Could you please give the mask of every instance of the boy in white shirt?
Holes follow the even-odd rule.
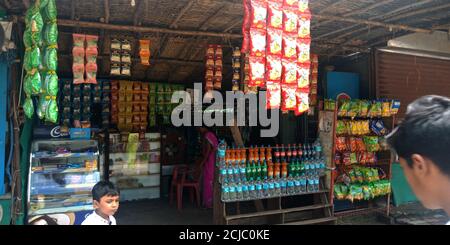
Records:
[[[394,149],[398,156],[407,180],[418,198],[426,208],[433,209],[444,209],[447,214],[450,215],[450,98],[432,95],[420,98],[409,105],[403,122],[387,137],[389,145]]]
[[[111,182],[105,181],[101,181],[93,187],[92,193],[93,197],[94,212],[87,217],[82,223],[82,225],[117,225],[114,217],[113,216],[117,211],[119,207],[119,199],[120,193],[118,189]]]

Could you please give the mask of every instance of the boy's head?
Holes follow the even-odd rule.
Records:
[[[116,213],[119,207],[119,198],[120,192],[111,182],[105,181],[100,181],[94,186],[92,191],[94,208],[103,215],[112,216]]]
[[[449,203],[448,191],[450,190],[450,99],[445,97],[432,95],[420,98],[409,105],[407,111],[404,121],[387,137],[390,145],[396,152],[398,156],[406,177],[414,192],[424,206],[430,209],[440,209]]]

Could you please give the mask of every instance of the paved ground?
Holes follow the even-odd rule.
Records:
[[[169,202],[167,198],[162,199],[128,202],[122,203],[118,213],[115,215],[119,225],[212,225],[212,210],[208,210],[197,208],[186,199],[184,203],[183,212],[178,212],[175,206],[169,206]],[[441,225],[446,223],[450,218],[442,211],[432,211],[424,209],[420,204],[412,204],[392,209],[392,224],[423,225]],[[362,215],[339,218],[338,225],[388,225],[390,221],[381,220],[374,214],[366,214]]]

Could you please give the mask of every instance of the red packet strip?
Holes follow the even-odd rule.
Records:
[[[299,0],[298,3],[298,8],[299,12],[302,12],[300,13],[307,11],[309,8],[309,0]]]
[[[297,57],[297,39],[295,34],[293,34],[287,33],[283,35],[283,58],[292,59],[296,59]]]
[[[311,17],[311,13],[308,11],[299,14],[298,25],[298,37],[301,38],[309,38],[311,37],[310,32]]]
[[[253,56],[260,57],[265,56],[266,44],[266,32],[265,30],[252,28],[250,31],[251,40],[250,43],[250,55]]]
[[[284,8],[283,11],[283,28],[284,32],[289,33],[297,33],[298,31],[298,17],[296,8]]]
[[[266,79],[271,81],[275,81],[279,83],[281,82],[283,66],[282,68],[282,61],[281,57],[277,56],[267,56],[266,61],[267,59],[266,66]]]
[[[295,84],[297,87],[297,64],[295,60],[283,59],[282,63],[283,67],[283,83],[286,84]]]
[[[301,38],[297,39],[297,44],[298,58],[298,62],[305,63],[305,62],[309,62],[310,58],[311,54],[310,56],[311,39],[299,39]]]
[[[298,63],[298,67],[297,65],[298,71],[297,69],[298,75],[298,88],[304,88],[309,86],[310,82],[309,77],[310,79],[310,64],[308,63]]]
[[[264,84],[265,78],[265,58],[263,57],[249,57],[250,69],[250,76],[249,87],[260,87],[266,85]]]
[[[283,13],[282,8],[283,10],[282,4],[278,2],[269,2],[268,5],[268,28],[284,29],[283,28]]]
[[[250,0],[251,10],[251,27],[256,28],[262,29],[266,29],[267,15],[267,1],[265,0]]]
[[[266,104],[266,109],[279,109],[281,104],[281,87],[280,83],[272,81],[267,81],[266,87],[267,85]]]
[[[295,115],[299,116],[300,115],[309,110],[309,89],[297,89],[296,93],[296,97],[297,103],[295,110]]]
[[[282,55],[283,39],[283,34],[282,30],[272,28],[268,28],[267,35],[267,55],[277,55],[281,56]]]
[[[282,84],[282,111],[295,111],[297,102],[296,98],[296,94],[297,86],[294,84]]]

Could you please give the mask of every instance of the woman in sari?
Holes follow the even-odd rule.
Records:
[[[213,204],[213,192],[214,172],[216,152],[218,145],[218,140],[214,133],[205,127],[199,127],[198,130],[202,137],[202,159],[200,164],[200,168],[202,171],[203,182],[202,186],[203,192],[203,207],[208,208],[212,208]]]

